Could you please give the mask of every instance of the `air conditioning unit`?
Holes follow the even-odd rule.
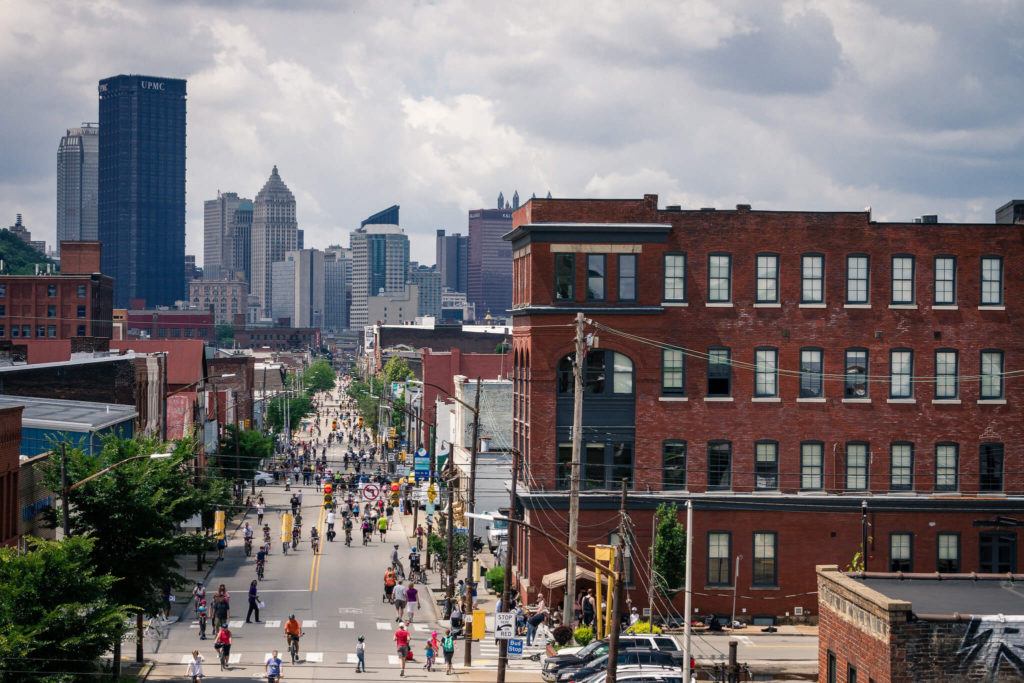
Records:
[[[795,606],[793,612],[795,617],[796,616],[803,616],[804,612],[803,607],[799,606]]]

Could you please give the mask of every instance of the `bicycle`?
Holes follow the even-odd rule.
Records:
[[[317,536],[311,539],[312,549],[315,555],[319,553],[319,540]]]
[[[252,553],[252,537],[246,537],[244,543],[245,553],[247,557],[251,557]]]
[[[288,648],[291,659],[291,663],[297,663],[299,655],[298,650],[300,637],[305,635],[303,631],[300,635],[290,635],[288,639]]]
[[[265,567],[265,563],[258,561],[256,569],[257,575],[258,580],[262,581],[264,579]]]

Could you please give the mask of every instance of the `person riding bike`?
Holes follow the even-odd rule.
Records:
[[[421,574],[420,559],[420,553],[414,546],[409,555],[410,567],[409,576],[410,580],[414,580]]]
[[[291,545],[293,549],[297,548],[300,538],[300,528],[296,525],[292,530],[292,538]]]
[[[247,521],[246,521],[243,529],[244,541],[244,545],[246,556],[251,556],[254,531]]]
[[[395,544],[392,551],[391,556],[391,564],[396,573],[400,577],[404,575],[398,551],[399,545]]]
[[[258,578],[262,579],[265,569],[266,560],[269,554],[269,545],[265,546],[261,546],[256,557],[256,565]]]
[[[312,527],[310,531],[310,536],[311,544],[314,554],[317,554],[319,551],[319,536],[318,531],[316,527]]]
[[[268,523],[263,526],[264,540],[265,545],[269,545],[271,541],[271,531],[269,523]]]
[[[294,640],[295,645],[294,655],[297,659],[299,653],[298,644],[302,633],[300,623],[296,618],[294,614],[291,614],[284,627],[284,631],[286,638],[287,651],[291,652],[291,647]]]
[[[368,520],[364,519],[362,523],[362,531],[363,543],[365,546],[368,542],[371,534],[371,528]]]

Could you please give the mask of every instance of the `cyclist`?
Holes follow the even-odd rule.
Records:
[[[271,531],[269,523],[268,523],[263,526],[264,540],[265,545],[269,546],[271,542]]]
[[[311,543],[312,549],[314,554],[318,554],[319,550],[319,536],[317,528],[315,526],[310,529]]]
[[[369,541],[371,534],[371,529],[370,524],[368,520],[364,519],[362,523],[362,527],[363,545],[366,545]]]
[[[291,544],[293,549],[297,548],[300,538],[300,526],[295,526],[292,530],[292,539]]]
[[[397,582],[397,577],[393,569],[389,567],[386,571],[384,577],[384,592],[386,599],[389,603],[393,603],[393,594],[394,588]]]
[[[219,652],[220,662],[222,669],[228,669],[228,663],[230,655],[231,643],[231,633],[227,625],[223,624],[214,645]]]
[[[397,575],[402,576],[404,574],[400,560],[398,551],[399,545],[395,544],[392,551],[391,556],[391,563]]]
[[[409,579],[414,582],[421,573],[420,560],[420,554],[416,547],[413,547],[409,555],[410,566]]]
[[[333,532],[335,524],[335,512],[332,510],[327,513],[326,517],[327,527],[328,532]]]
[[[257,553],[256,560],[257,572],[258,578],[262,580],[264,573],[266,559],[269,553],[269,544],[265,547],[261,546],[259,551]]]
[[[386,537],[386,533],[388,529],[388,522],[386,517],[380,516],[377,521],[378,530],[380,534],[381,542],[384,542]]]
[[[302,634],[300,622],[296,618],[294,614],[291,614],[284,627],[284,632],[286,637],[286,641],[289,652],[292,652],[293,661],[298,658],[299,652],[299,641]],[[292,650],[292,645],[294,641],[294,650]]]

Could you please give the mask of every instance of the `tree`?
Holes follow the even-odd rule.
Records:
[[[352,382],[347,394],[356,401],[358,411],[364,420],[364,425],[370,429],[373,434],[378,434],[378,408],[382,399],[386,394],[385,384],[383,379],[379,377],[372,377],[370,383],[362,382]]]
[[[59,542],[30,539],[30,552],[20,556],[15,548],[0,548],[0,644],[0,679],[7,681],[68,681],[80,673],[83,679],[93,680],[100,671],[98,661],[123,635],[129,614],[127,608],[110,602],[109,595],[116,580],[112,575],[97,571],[92,558],[95,538],[72,537]]]
[[[326,359],[318,359],[307,368],[303,374],[304,384],[308,391],[315,392],[327,391],[334,388],[336,380],[336,374]]]
[[[284,429],[284,417],[283,413],[284,401],[288,401],[290,416],[290,427],[293,431],[300,425],[303,417],[314,411],[311,399],[307,396],[298,396],[287,399],[281,397],[271,401],[268,406],[267,415],[268,421],[274,431],[279,432]]]
[[[679,521],[675,503],[661,503],[655,513],[657,531],[654,546],[654,569],[659,592],[669,599],[681,590],[684,585],[686,573],[685,556],[687,530]]]
[[[240,428],[236,425],[227,424],[220,442],[220,453],[213,458],[213,464],[218,470],[219,475],[227,479],[249,480],[254,476],[262,461],[269,459],[273,452],[273,437],[266,437],[256,430],[242,430],[238,446],[237,461],[235,441]]]
[[[454,534],[453,539],[453,570],[456,574],[463,568],[468,556],[468,538],[466,534]],[[445,537],[440,535],[431,533],[428,539],[428,547],[430,552],[436,556],[436,565],[447,569],[447,543]]]
[[[410,370],[407,362],[404,357],[395,355],[391,357],[385,364],[383,370],[385,380],[388,384],[396,382],[403,382],[407,379],[414,377],[414,373]]]
[[[215,330],[218,344],[222,346],[233,345],[234,337],[234,325],[229,323],[220,323],[215,326]]]

